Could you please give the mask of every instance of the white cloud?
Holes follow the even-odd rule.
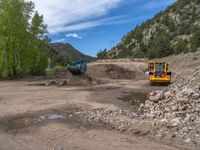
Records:
[[[67,36],[65,37],[70,37],[80,39],[84,38],[83,37],[76,33],[70,33],[65,35]]]
[[[65,31],[66,28],[68,32],[71,27],[71,31],[73,31],[73,27],[74,28],[78,31],[78,26],[81,26],[80,30],[81,29],[85,29],[90,27],[88,26],[96,26],[101,24],[102,23],[97,23],[96,19],[105,16],[111,9],[115,8],[121,4],[119,3],[125,0],[31,0],[34,2],[39,13],[44,15],[44,19],[46,24],[48,24],[49,29],[50,33],[56,33]],[[84,28],[83,25],[87,25]],[[90,24],[93,23],[95,24]]]
[[[51,33],[55,33],[66,32],[75,31],[87,29],[102,25],[106,25],[113,24],[122,23],[127,21],[127,19],[123,18],[126,16],[119,16],[117,17],[112,17],[100,19],[93,20],[79,23],[76,23],[71,25],[63,26],[59,26],[55,28],[53,28],[51,29]]]

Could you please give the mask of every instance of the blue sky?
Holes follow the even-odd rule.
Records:
[[[62,42],[71,44],[80,51],[88,55],[95,56],[99,50],[105,48],[109,49],[120,41],[121,39],[126,33],[135,28],[135,26],[140,24],[148,19],[153,17],[157,13],[169,6],[177,0],[55,0],[57,1],[49,0],[32,0],[36,3],[36,8],[39,12],[39,13],[44,15],[45,22],[48,26],[49,33],[51,38],[53,42]]]

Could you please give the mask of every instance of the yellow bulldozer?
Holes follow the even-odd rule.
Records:
[[[150,85],[160,84],[164,84],[167,85],[171,83],[171,75],[172,75],[170,70],[169,69],[169,64],[165,62],[149,62],[147,68],[149,75]]]

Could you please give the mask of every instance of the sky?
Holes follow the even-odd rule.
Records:
[[[177,0],[32,0],[35,4],[37,11],[44,16],[44,21],[48,26],[49,35],[53,43],[57,42],[70,43],[77,49],[81,52],[88,55],[95,56],[101,50],[107,48],[108,50],[120,42],[122,37],[128,32],[134,29],[135,27],[148,19],[152,18],[155,14],[163,10],[168,6],[175,2]]]

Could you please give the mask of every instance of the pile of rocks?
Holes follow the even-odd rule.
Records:
[[[154,126],[154,124],[152,121],[151,123],[143,121],[137,119],[138,115],[132,111],[115,109],[114,110],[108,109],[94,109],[94,110],[78,112],[75,113],[70,115],[71,118],[74,118],[74,116],[78,116],[78,117],[82,124],[90,124],[94,123],[94,125],[97,125],[108,129],[112,129],[116,130],[120,132],[124,132],[129,134],[140,135],[146,135],[152,130],[152,126]],[[147,128],[142,128],[140,127],[144,126]]]
[[[168,121],[168,122],[174,124],[172,123],[177,122],[173,125],[175,125],[179,122],[180,123],[190,123],[194,122],[196,123],[200,123],[200,86],[196,86],[192,88],[190,88],[186,86],[181,86],[174,84],[169,90],[165,92],[163,91],[156,91],[151,93],[149,98],[150,99],[145,102],[145,104],[141,104],[139,112],[140,111],[144,114],[140,115],[145,118],[149,118],[158,119],[162,121],[163,121],[163,119]]]
[[[183,80],[182,84],[178,83],[175,83],[169,87],[170,88],[165,91],[155,91],[151,93],[150,92],[149,100],[146,101],[145,104],[141,104],[139,111],[140,113],[140,118],[145,119],[152,119],[163,126],[168,128],[170,131],[173,127],[174,128],[178,129],[176,130],[177,134],[182,135],[184,139],[185,137],[185,142],[189,142],[192,141],[191,138],[200,140],[199,138],[200,136],[200,131],[199,127],[200,121],[200,85],[198,81],[200,81],[200,68],[196,69],[193,75]]]
[[[131,119],[132,119],[138,116],[137,114],[131,111],[126,110],[112,109],[114,110],[108,109],[94,109],[96,110],[92,110],[79,113],[83,116],[82,117],[89,119],[87,120],[94,120],[92,119],[98,120],[100,118],[105,118],[105,116],[114,117],[119,116],[123,116],[123,117],[125,116]]]
[[[65,80],[60,80],[58,81],[54,80],[50,80],[52,81],[45,82],[44,85],[47,86],[63,86],[68,85],[68,82]]]
[[[71,86],[69,85],[76,86],[81,86],[81,85],[85,86],[90,85],[95,85],[100,84],[102,83],[98,80],[94,79],[89,76],[85,75],[81,75],[79,76],[71,76],[70,78],[64,79],[56,79],[48,81],[47,80],[44,84],[43,82],[42,85],[47,86],[68,86],[66,85]]]

